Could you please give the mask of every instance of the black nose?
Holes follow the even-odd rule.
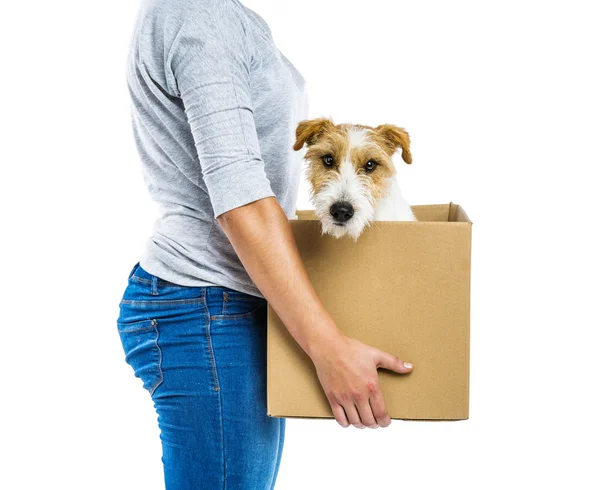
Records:
[[[343,201],[341,202],[337,202],[332,205],[330,209],[330,213],[333,218],[338,222],[345,222],[349,220],[353,216],[354,212],[352,205],[349,202]]]

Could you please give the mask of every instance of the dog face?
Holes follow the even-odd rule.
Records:
[[[323,232],[338,238],[349,234],[355,241],[372,219],[379,200],[387,194],[389,185],[397,173],[391,156],[401,147],[403,160],[410,165],[412,161],[409,136],[404,129],[388,124],[381,125],[375,128],[362,125],[344,124],[334,125],[330,119],[321,118],[303,121],[297,126],[294,150],[298,151],[307,144],[305,159],[308,163],[306,177],[310,185],[310,199],[315,209],[315,213],[322,224]]]

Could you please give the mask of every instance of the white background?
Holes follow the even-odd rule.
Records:
[[[599,208],[597,201],[600,127],[599,16],[592,1],[456,1],[244,0],[270,24],[277,44],[305,75],[311,97],[311,117],[332,116],[335,122],[392,123],[405,127],[412,137],[414,165],[398,164],[401,186],[411,204],[458,202],[473,220],[470,420],[450,423],[394,422],[386,429],[343,429],[334,421],[289,420],[277,489],[471,488],[600,488],[598,472],[598,378]],[[156,214],[145,188],[131,130],[124,70],[126,51],[138,1],[107,0],[95,2],[57,0],[3,3],[0,14],[2,268],[0,488],[5,489],[163,489],[159,433],[151,400],[125,361],[115,324],[128,273],[138,259]],[[309,207],[303,185],[298,208]]]

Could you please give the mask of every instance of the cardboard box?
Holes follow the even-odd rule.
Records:
[[[471,237],[472,222],[459,204],[413,205],[418,222],[375,221],[355,242],[350,238],[337,239],[321,233],[321,226],[311,210],[296,212],[299,219],[290,221],[302,259],[318,295],[340,329],[347,335],[413,363],[413,372],[404,375],[381,368],[377,371],[389,415],[393,419],[424,420],[463,420],[469,417],[469,360]],[[313,363],[289,333],[272,308],[268,305],[267,368],[267,407],[269,416],[288,417],[333,418],[332,411],[317,377]]]

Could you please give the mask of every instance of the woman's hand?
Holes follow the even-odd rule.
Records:
[[[334,341],[324,343],[310,354],[316,368],[317,374],[332,409],[336,421],[344,427],[352,425],[358,428],[370,427],[375,429],[379,426],[386,427],[391,423],[380,388],[377,368],[381,367],[403,374],[411,372],[413,366],[390,354],[342,334],[336,337]]]

